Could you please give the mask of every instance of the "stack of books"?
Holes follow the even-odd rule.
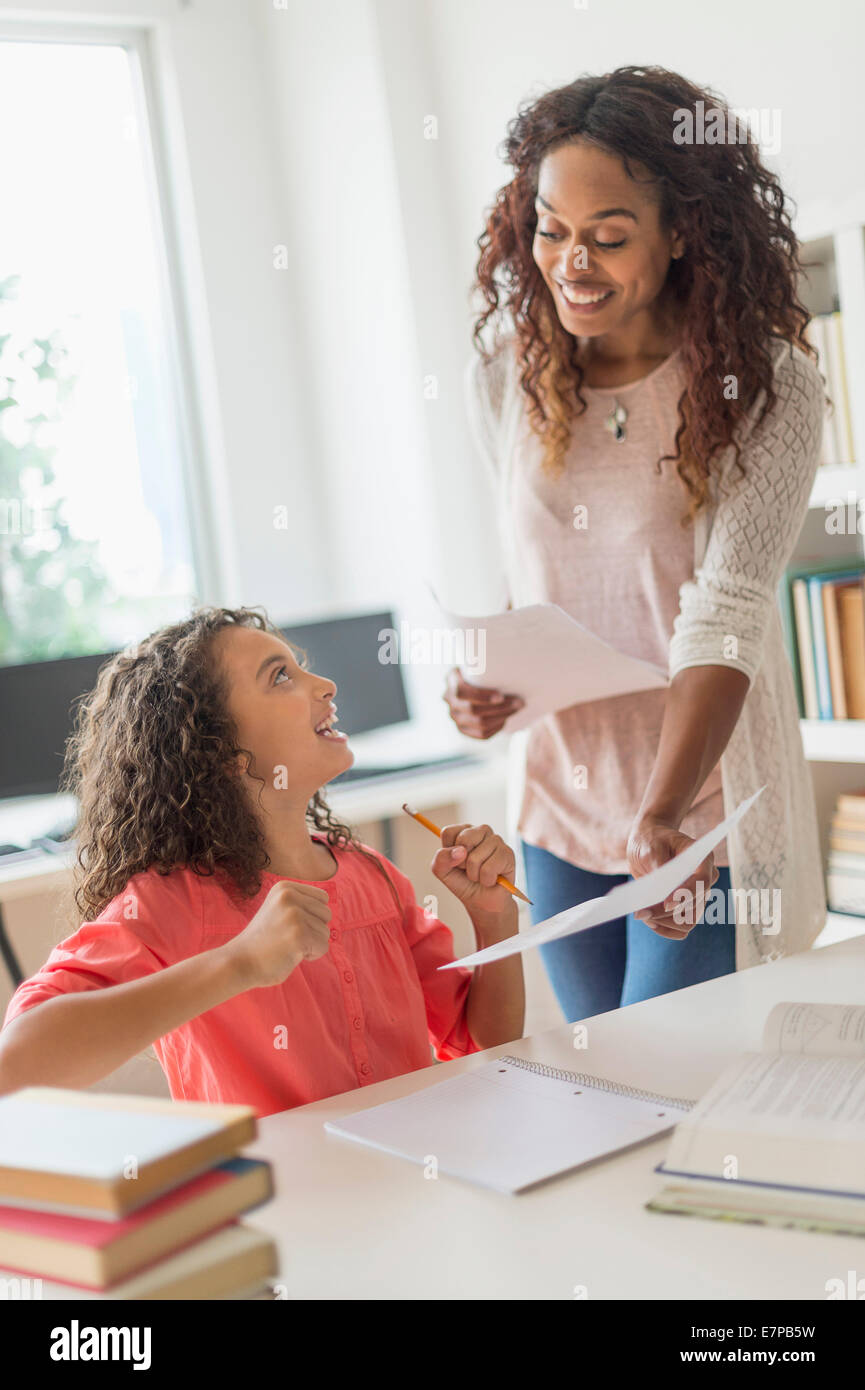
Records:
[[[257,1136],[256,1114],[252,1107],[181,1102],[34,1086],[0,1097],[0,1280],[8,1290],[13,1279],[39,1289],[36,1297],[115,1300],[272,1298],[269,1281],[277,1272],[276,1248],[270,1237],[236,1218],[273,1196],[271,1165],[239,1156],[240,1147]]]
[[[813,317],[806,330],[806,336],[817,351],[820,369],[826,379],[828,392],[833,408],[827,411],[824,428],[822,464],[829,466],[854,464],[854,451],[843,340],[842,317],[840,311]]]
[[[781,583],[779,595],[787,642],[796,685],[800,716],[809,719],[865,719],[865,563],[849,556],[832,564],[824,560],[788,571]]]
[[[862,1104],[862,1078],[865,1055],[865,1006],[856,1004],[780,1003],[771,1011],[764,1029],[762,1051],[745,1053],[730,1065],[674,1131],[666,1160],[655,1169],[667,1179],[667,1186],[646,1204],[650,1211],[823,1232],[865,1236],[865,1109]]]
[[[830,830],[830,847],[827,878],[827,896],[830,909],[839,912],[865,916],[865,791],[840,794],[838,798]]]

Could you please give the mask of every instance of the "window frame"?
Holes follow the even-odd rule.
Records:
[[[155,262],[159,285],[159,316],[170,396],[164,405],[176,435],[181,466],[181,485],[194,574],[194,601],[205,604],[220,603],[232,577],[226,574],[226,548],[218,544],[201,404],[202,383],[195,363],[212,361],[210,341],[203,341],[201,323],[193,329],[186,279],[190,255],[194,255],[192,236],[184,237],[178,211],[178,172],[168,152],[177,148],[175,131],[169,132],[154,29],[141,26],[140,18],[128,24],[102,25],[53,20],[15,20],[0,16],[0,41],[124,48],[129,62],[137,127],[151,212]]]

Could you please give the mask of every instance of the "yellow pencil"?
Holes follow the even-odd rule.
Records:
[[[402,809],[410,816],[434,834],[440,838],[442,833],[441,828],[421,813],[410,808],[407,804],[403,804]],[[509,881],[502,875],[498,875],[496,882],[502,886],[513,895],[532,906],[532,901],[517,887]]]

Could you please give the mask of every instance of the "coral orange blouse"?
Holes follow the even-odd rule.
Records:
[[[364,845],[386,870],[396,891],[392,892],[380,869],[355,850],[330,846],[338,867],[332,879],[313,882],[326,890],[331,911],[329,951],[317,960],[301,962],[281,985],[248,990],[196,1017],[153,1043],[174,1099],[250,1104],[261,1117],[433,1064],[433,1057],[446,1060],[479,1051],[465,1024],[471,972],[462,968],[440,972],[437,967],[454,959],[452,932],[417,906],[410,880],[381,855]],[[94,921],[86,922],[54,949],[41,969],[18,987],[7,1009],[5,1023],[47,999],[67,993],[116,985],[147,976],[189,957],[225,944],[243,930],[280,876],[265,872],[256,898],[238,901],[215,879],[182,868],[163,876],[152,870],[136,875]]]

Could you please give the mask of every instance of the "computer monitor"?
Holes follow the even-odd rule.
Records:
[[[63,764],[66,741],[73,731],[75,700],[93,690],[101,667],[113,653],[102,653],[0,667],[0,716],[4,732],[0,740],[0,798],[57,793]]]
[[[75,700],[94,689],[99,670],[113,653],[102,653],[0,667],[0,798],[54,794],[58,791],[66,742],[73,730]],[[401,665],[379,663],[379,631],[394,627],[393,613],[385,612],[292,625],[280,629],[288,640],[305,649],[311,669],[336,681],[340,725],[355,735],[409,719]]]

